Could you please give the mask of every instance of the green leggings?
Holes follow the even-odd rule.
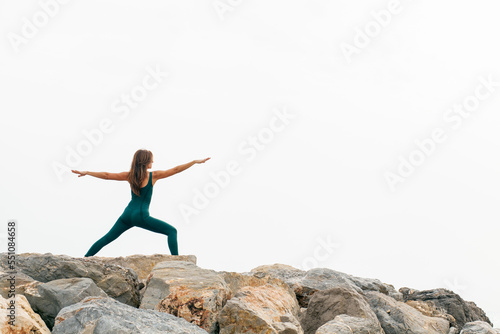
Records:
[[[168,239],[168,245],[171,255],[178,255],[177,234],[177,230],[172,226],[161,220],[149,216],[138,219],[128,219],[121,215],[107,234],[93,244],[84,257],[92,256],[99,252],[102,248],[116,239],[124,232],[134,226],[140,227],[150,231],[166,235]]]

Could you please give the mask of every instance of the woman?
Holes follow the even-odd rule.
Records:
[[[153,158],[152,151],[141,149],[135,152],[130,171],[118,173],[80,171],[72,170],[73,173],[79,174],[78,177],[88,175],[103,179],[112,180],[128,181],[131,186],[131,193],[132,197],[130,202],[109,232],[104,236],[93,244],[84,257],[93,256],[105,246],[117,238],[124,232],[134,226],[140,227],[154,232],[167,235],[168,239],[168,245],[171,255],[178,255],[177,234],[177,230],[172,226],[158,219],[154,218],[149,215],[149,207],[153,190],[153,186],[157,180],[171,176],[185,170],[196,163],[205,163],[209,158],[202,160],[194,160],[188,163],[174,167],[168,170],[147,172],[147,169],[152,168]]]

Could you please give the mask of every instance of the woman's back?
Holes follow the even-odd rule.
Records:
[[[152,180],[152,172],[149,172],[149,178],[148,182],[145,186],[140,189],[140,197],[131,190],[131,200],[125,209],[124,214],[123,212],[124,218],[135,218],[138,214],[142,218],[149,216],[149,206],[151,201],[153,189]]]

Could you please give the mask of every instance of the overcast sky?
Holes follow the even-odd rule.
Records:
[[[154,152],[153,170],[163,170],[198,159],[212,158],[155,184],[149,214],[178,228],[179,254],[195,254],[199,267],[242,272],[264,264],[281,263],[304,269],[322,266],[357,276],[375,278],[395,286],[419,289],[448,288],[481,307],[497,327],[500,323],[499,205],[500,201],[499,149],[500,57],[498,5],[491,1],[367,1],[242,1],[228,0],[189,1],[15,1],[0,1],[1,49],[0,78],[2,121],[0,125],[2,191],[0,195],[1,245],[6,252],[7,221],[18,221],[18,252],[54,253],[82,257],[96,240],[108,232],[131,199],[129,183],[74,175],[69,169],[116,172],[128,171],[135,151],[144,148]],[[169,253],[165,236],[134,227],[101,250],[96,256]]]

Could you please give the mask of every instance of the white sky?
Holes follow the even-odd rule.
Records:
[[[499,157],[500,56],[498,6],[494,1],[306,1],[68,1],[41,8],[46,1],[0,1],[1,49],[0,78],[2,121],[0,125],[2,190],[0,200],[2,247],[6,252],[6,226],[9,219],[18,220],[18,252],[54,253],[80,257],[111,228],[131,198],[129,183],[77,176],[64,171],[58,177],[54,163],[81,170],[119,172],[128,170],[135,150],[143,147],[154,152],[153,170],[168,169],[195,159],[212,158],[206,162],[155,184],[150,214],[177,227],[180,254],[196,254],[199,267],[242,272],[264,264],[282,263],[301,268],[325,267],[362,277],[377,278],[386,283],[418,289],[449,288],[482,308],[497,327],[500,322],[500,299],[498,247],[500,190]],[[124,256],[134,254],[169,254],[165,236],[134,227],[99,252],[97,256]],[[422,157],[415,140],[428,141],[436,130],[441,132],[433,149],[392,191],[384,173],[396,173],[401,159]],[[213,191],[207,205],[186,219],[180,208],[194,205],[195,194]],[[222,187],[210,185],[213,174],[226,171],[231,163],[238,168]],[[134,108],[127,107],[122,96],[147,92]],[[108,131],[87,146],[85,132],[94,132],[101,126]],[[88,150],[71,166],[66,162],[69,150]],[[148,69],[167,73],[158,84],[148,78]],[[287,124],[274,120],[277,111],[290,113]],[[359,49],[349,57],[341,51],[348,44]],[[363,40],[359,32],[368,28],[372,35]],[[461,116],[453,106],[467,104]],[[384,26],[378,24],[372,11],[378,12]],[[258,151],[250,137],[257,137]],[[150,91],[141,88],[145,79]]]

